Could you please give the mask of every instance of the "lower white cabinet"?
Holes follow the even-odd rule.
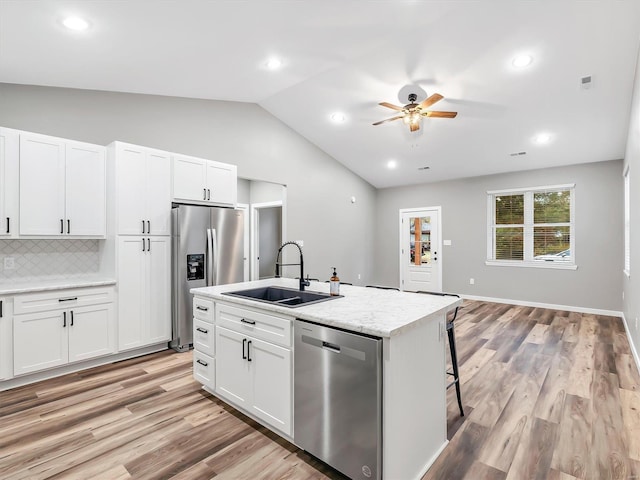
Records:
[[[291,350],[222,327],[216,326],[216,346],[215,391],[235,404],[288,436],[292,436],[292,425]]]
[[[13,307],[11,297],[0,297],[0,380],[10,379],[13,375],[13,324],[12,313]]]
[[[21,375],[114,353],[116,348],[114,308],[110,289],[81,290],[50,292],[43,294],[26,294],[15,298],[15,313],[13,317],[13,375]],[[92,297],[102,298],[101,303],[87,305]]]

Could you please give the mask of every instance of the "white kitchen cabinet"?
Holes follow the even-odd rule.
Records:
[[[155,235],[167,236],[171,234],[170,225],[171,199],[171,183],[170,176],[171,172],[170,157],[168,153],[143,147],[116,142],[109,147],[109,152],[115,162],[115,173],[116,233],[120,235]]]
[[[19,295],[15,297],[13,321],[13,374],[21,375],[114,353],[116,349],[115,330],[115,319],[113,313],[113,290],[109,288],[89,288]]]
[[[208,205],[219,205],[235,207],[237,202],[237,166],[199,158],[182,155],[172,155],[173,173],[173,201],[178,202],[184,202]]]
[[[119,236],[117,256],[118,260],[118,269],[119,313],[118,317],[119,333],[118,344],[120,351],[158,343],[170,340],[171,333],[170,250],[170,237]]]
[[[19,132],[11,129],[0,128],[0,239],[16,238],[18,234],[19,200]]]
[[[13,317],[12,312],[13,303],[11,297],[0,297],[0,380],[5,380],[13,377]]]
[[[20,235],[31,236],[65,237],[72,236],[95,237],[104,237],[106,232],[105,147],[23,132],[20,135],[20,153],[19,157],[20,183]]]

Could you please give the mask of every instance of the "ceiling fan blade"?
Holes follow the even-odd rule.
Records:
[[[428,111],[427,113],[423,112],[422,115],[424,115],[428,117],[445,118],[454,118],[457,116],[457,112],[435,111]]]
[[[379,125],[383,123],[388,122],[399,119],[403,118],[403,115],[399,115],[401,116],[398,116],[390,118],[374,123],[373,122],[374,127],[375,125]]]
[[[422,102],[419,104],[419,108],[424,109],[434,104],[444,98],[443,96],[437,93],[434,93]]]
[[[403,111],[403,107],[398,106],[391,104],[387,102],[383,102],[379,103],[379,105],[399,111]]]
[[[416,131],[420,129],[420,127],[419,123],[411,123],[409,124],[410,128],[411,133],[412,132]]]

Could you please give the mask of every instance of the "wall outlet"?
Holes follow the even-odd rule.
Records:
[[[359,281],[361,278],[361,274],[358,274],[357,277]]]
[[[4,269],[6,270],[10,270],[15,269],[15,259],[12,257],[5,257],[4,260]]]
[[[452,245],[452,241],[450,240],[443,240],[443,245],[446,246],[450,246]]]
[[[472,285],[476,284],[475,283],[475,279],[474,278],[470,278],[469,280],[469,284]]]

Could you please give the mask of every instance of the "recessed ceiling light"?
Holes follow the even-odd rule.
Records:
[[[77,31],[81,31],[85,30],[89,27],[89,23],[85,20],[79,17],[68,17],[63,20],[63,25],[67,28],[71,30]]]
[[[528,66],[532,63],[533,59],[534,58],[530,55],[525,54],[523,55],[519,55],[514,58],[512,62],[512,65],[517,68],[523,68]]]
[[[546,144],[550,142],[551,140],[551,135],[548,133],[540,133],[534,137],[534,142],[538,144]]]
[[[330,119],[334,122],[337,123],[344,123],[346,120],[346,115],[340,112],[335,112],[330,115]]]
[[[395,160],[389,160],[386,165],[388,169],[395,169],[397,166],[397,161]]]
[[[282,61],[280,59],[276,58],[271,58],[265,63],[266,67],[270,70],[275,70],[279,69],[282,65]]]

